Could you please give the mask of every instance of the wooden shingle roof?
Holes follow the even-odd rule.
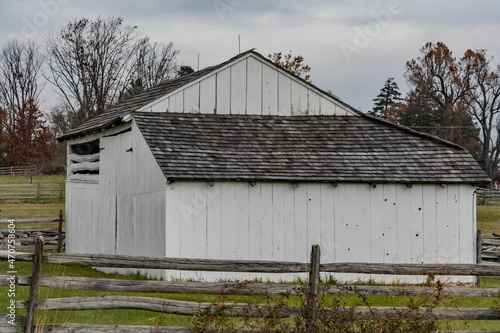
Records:
[[[325,182],[368,182],[427,183],[488,183],[490,179],[466,150],[453,144],[366,116],[270,116],[155,113],[133,112],[133,117],[167,179],[258,180],[320,181]]]

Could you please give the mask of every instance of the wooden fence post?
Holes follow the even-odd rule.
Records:
[[[41,198],[41,185],[39,182],[37,185],[37,200],[40,200]]]
[[[63,215],[63,211],[61,209],[59,213],[58,228],[58,238],[57,249],[57,253],[61,253],[62,251],[62,243],[63,245],[62,232]]]
[[[312,245],[310,260],[309,285],[309,291],[307,303],[307,331],[312,332],[316,331],[316,318],[317,298],[319,293],[320,273],[320,257],[321,253],[319,245]]]
[[[25,322],[25,333],[32,333],[33,331],[34,315],[37,304],[37,298],[39,281],[40,277],[41,265],[43,253],[43,245],[44,241],[43,236],[37,236],[35,243],[35,249],[33,263],[32,272],[30,280],[30,286],[28,302],[27,311]]]
[[[477,230],[476,245],[476,261],[478,264],[482,262],[482,242],[483,244],[482,230]],[[476,276],[477,280],[477,286],[481,288],[482,278],[481,276]]]

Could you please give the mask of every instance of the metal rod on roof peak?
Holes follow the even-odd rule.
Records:
[[[240,34],[238,34],[238,35],[238,54],[242,53],[241,52],[240,36]]]

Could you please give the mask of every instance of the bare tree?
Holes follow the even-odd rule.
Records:
[[[176,60],[179,50],[176,50],[173,43],[153,43],[146,37],[140,41],[136,57],[136,61],[134,69],[136,80],[139,79],[144,89],[152,87],[164,81],[174,78],[177,73],[177,65]]]
[[[468,70],[472,74],[468,77],[470,89],[466,97],[466,99],[470,114],[479,125],[480,129],[480,140],[481,144],[480,161],[490,178],[495,179],[500,160],[500,65],[493,69],[490,66],[491,58],[487,58],[485,49],[476,51],[468,50],[463,57],[463,61]]]
[[[65,29],[56,34],[49,35],[46,42],[50,73],[47,79],[56,87],[75,120],[74,126],[103,112],[108,107],[114,103],[119,91],[129,82],[131,77],[130,68],[136,48],[135,42],[137,35],[135,26],[123,26],[123,18],[114,18],[104,19],[99,17],[93,22],[84,18],[70,22]]]
[[[65,29],[56,34],[52,34],[47,38],[46,45],[49,62],[50,73],[47,79],[56,87],[66,106],[69,111],[73,127],[105,111],[117,102],[121,93],[133,79],[142,79],[147,85],[156,83],[170,76],[171,67],[175,65],[175,57],[178,52],[173,49],[173,44],[162,45],[150,43],[148,38],[141,37],[136,26],[125,25],[122,18],[103,18],[99,17],[94,22],[84,18],[70,22]]]
[[[0,105],[6,112],[5,122],[4,127],[8,132],[12,132],[18,113],[22,110],[24,105],[30,101],[35,104],[39,103],[40,95],[45,85],[40,83],[43,60],[38,47],[33,41],[22,41],[14,39],[6,43],[1,51],[0,64]]]

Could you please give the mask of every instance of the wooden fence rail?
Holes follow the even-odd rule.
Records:
[[[7,249],[9,240],[6,236],[11,232],[6,228],[13,220],[14,226],[20,223],[27,224],[36,223],[57,223],[57,228],[46,227],[44,228],[15,228],[14,236],[15,246],[17,251],[30,251],[35,249],[35,240],[38,235],[42,235],[44,238],[44,249],[49,250],[57,250],[58,253],[61,253],[65,245],[64,219],[62,210],[60,210],[58,217],[52,218],[42,218],[20,219],[0,219],[0,250]]]
[[[477,188],[476,191],[476,200],[477,204],[482,205],[500,205],[500,190],[489,189],[481,188]]]
[[[57,200],[62,201],[65,197],[65,184],[63,183],[48,184],[44,183],[35,183],[33,184],[0,184],[0,202],[21,201],[28,201],[33,200],[37,201],[48,200]]]
[[[193,315],[214,304],[170,300],[151,297],[115,296],[55,298],[49,299],[38,299],[38,287],[42,286],[68,289],[140,292],[197,293],[222,293],[229,288],[234,288],[242,294],[257,295],[277,295],[284,292],[299,291],[310,299],[322,293],[333,294],[341,294],[364,293],[368,295],[428,295],[432,293],[432,288],[417,287],[377,286],[319,286],[319,272],[418,275],[467,275],[500,276],[500,265],[492,263],[447,265],[437,264],[380,264],[358,263],[320,263],[320,250],[318,245],[313,246],[310,263],[228,260],[161,258],[138,257],[106,255],[42,254],[43,238],[38,236],[34,254],[24,253],[16,253],[16,260],[34,262],[31,277],[17,277],[17,285],[30,285],[30,296],[28,300],[16,300],[16,307],[28,309],[24,324],[24,332],[32,332],[35,328],[33,324],[33,313],[35,309],[50,310],[139,309],[174,314]],[[137,281],[106,279],[95,279],[76,277],[40,277],[41,262],[46,263],[100,267],[144,268],[210,271],[270,273],[286,273],[309,272],[309,287],[282,284],[252,283],[245,284],[155,281]],[[500,310],[483,308],[433,308],[432,315],[443,320],[500,320]],[[265,304],[232,304],[227,312],[228,316],[259,315],[272,311],[279,317],[292,317],[297,315],[297,308],[289,306],[283,306],[276,310]],[[500,295],[500,288],[452,288],[444,287],[443,294],[453,296],[486,297],[496,297]],[[108,325],[54,324],[45,326],[44,332],[103,332],[111,327]],[[355,307],[356,314],[359,318],[370,319],[374,309],[380,314],[396,314],[403,308],[377,308]],[[122,332],[146,332],[145,327],[113,326],[114,330]],[[190,332],[189,328],[154,327],[162,332]],[[7,251],[0,251],[0,259],[8,258]],[[10,283],[2,275],[0,285]],[[430,315],[425,308],[421,315]],[[314,320],[314,315],[306,320]]]
[[[0,167],[0,176],[19,176],[32,175],[37,173],[37,169],[36,166],[12,166],[8,167]]]

